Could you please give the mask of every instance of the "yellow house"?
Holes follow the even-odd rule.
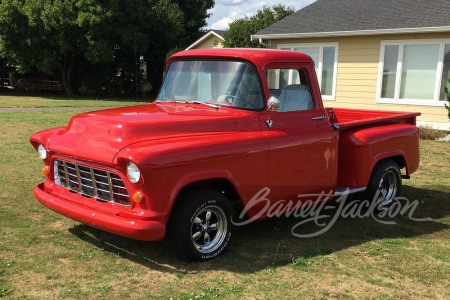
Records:
[[[422,113],[418,120],[419,125],[427,124],[442,130],[450,130],[450,125],[445,104],[444,86],[450,87],[448,80],[450,73],[450,0],[370,0],[319,0],[253,35],[251,39],[259,39],[263,44],[268,42],[271,48],[299,51],[308,54],[314,59],[325,106],[350,108],[411,111],[418,111]]]
[[[224,40],[223,35],[226,31],[216,30],[209,30],[208,32],[203,35],[203,36],[193,43],[188,47],[184,50],[196,49],[215,48],[223,48],[223,44]]]

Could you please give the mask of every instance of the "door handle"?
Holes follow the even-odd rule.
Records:
[[[321,116],[317,117],[313,117],[312,120],[322,120],[326,118],[325,116]]]

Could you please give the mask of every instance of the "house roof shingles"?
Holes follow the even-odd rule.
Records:
[[[220,30],[212,29],[207,32],[212,31],[222,36],[228,31],[226,30]]]
[[[446,27],[450,26],[450,0],[318,0],[310,5],[258,32],[255,36],[261,35],[284,34],[288,34],[293,33],[300,34],[332,32],[343,32],[366,31],[397,29],[425,28]]]

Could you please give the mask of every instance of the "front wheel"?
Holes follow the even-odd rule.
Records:
[[[389,209],[392,204],[397,196],[400,195],[402,181],[400,169],[397,163],[391,160],[387,160],[377,165],[374,169],[368,185],[367,190],[363,193],[364,199],[371,201],[375,201],[377,211],[378,210],[385,210]]]
[[[212,190],[197,190],[185,193],[177,202],[177,207],[175,207],[174,214],[171,218],[171,233],[176,254],[182,259],[189,262],[207,260],[216,257],[224,251],[229,243],[232,232],[232,225],[231,220],[232,208],[228,199],[222,194]]]

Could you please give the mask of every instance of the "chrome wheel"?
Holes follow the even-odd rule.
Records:
[[[191,239],[194,246],[197,251],[203,254],[212,253],[220,247],[225,239],[228,228],[228,223],[226,215],[223,209],[215,205],[210,205],[201,209],[192,220],[191,225]]]
[[[378,202],[379,203],[386,207],[390,205],[394,199],[397,193],[398,185],[397,175],[395,174],[393,170],[390,170],[385,173],[384,174],[379,183],[378,188],[379,195]]]

